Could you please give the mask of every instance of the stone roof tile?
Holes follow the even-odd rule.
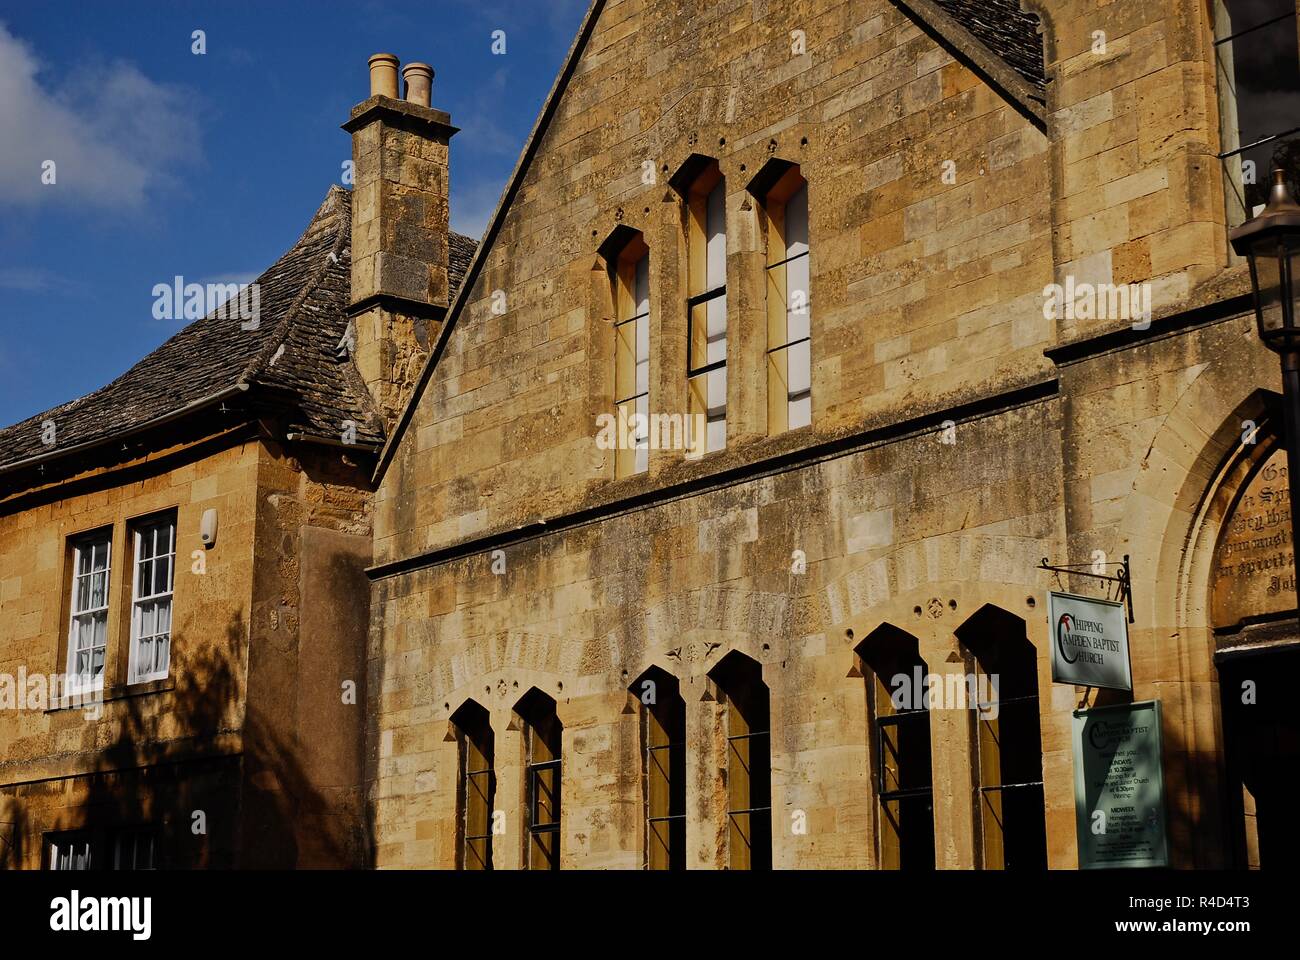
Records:
[[[1043,44],[1038,32],[1038,17],[1021,9],[1019,0],[935,0],[946,12],[1006,63],[1037,90],[1043,91],[1046,84]]]
[[[257,326],[219,309],[185,327],[111,383],[82,397],[36,415],[0,431],[0,467],[72,447],[98,443],[172,415],[240,383],[273,388],[283,397],[289,429],[323,437],[340,437],[346,420],[355,423],[357,442],[379,443],[384,437],[368,393],[347,350],[339,348],[348,332],[347,308],[350,302],[350,192],[334,185],[298,241],[254,282],[258,283],[259,311]],[[449,281],[453,294],[462,281],[477,244],[473,239],[451,232]],[[52,448],[42,443],[43,423],[54,422],[57,442]]]

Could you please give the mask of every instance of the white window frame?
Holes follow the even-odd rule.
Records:
[[[692,435],[688,459],[725,449],[727,432],[727,389],[728,363],[726,178],[713,166],[697,177],[688,199],[696,224],[690,228],[700,234],[687,243],[703,243],[702,251],[691,250],[688,268],[688,291],[697,291],[687,297],[687,372],[688,398],[694,393],[694,402],[688,401],[692,414],[703,414],[703,436]],[[712,175],[718,177],[706,192],[699,186],[701,179]],[[694,356],[697,344],[704,347],[705,357]],[[693,415],[689,421],[691,430],[695,431],[696,419]]]
[[[812,413],[811,317],[811,259],[809,233],[808,183],[800,176],[800,185],[780,202],[781,227],[779,233],[769,224],[768,296],[782,290],[784,303],[768,305],[784,317],[783,330],[768,347],[769,363],[780,363],[784,388],[784,417],[777,432],[810,426]],[[775,332],[769,325],[769,341]]]
[[[66,692],[73,695],[96,690],[102,690],[107,666],[108,614],[111,597],[112,575],[112,529],[77,538],[73,545],[69,609],[70,615],[67,643],[67,659],[65,673]],[[101,616],[104,623],[103,659],[99,674],[85,679],[77,668],[77,655],[82,650],[89,650],[89,662],[93,671],[95,644],[80,648],[76,646],[79,624],[85,622],[92,623]],[[79,580],[84,577],[92,578],[100,572],[104,578],[103,601],[101,605],[78,610]],[[93,568],[95,548],[102,545],[105,549],[105,564],[102,572]],[[89,548],[91,557],[91,569],[85,574],[80,573],[82,556]]]
[[[129,650],[128,685],[166,679],[169,675],[173,626],[175,571],[175,553],[177,522],[174,514],[148,520],[133,526],[131,630]],[[159,637],[165,637],[167,652],[162,668],[143,673],[140,664],[140,643],[145,639],[158,643]],[[141,569],[149,563],[151,592],[156,561],[164,557],[168,559],[169,573],[165,591],[141,593]],[[160,609],[164,604],[167,611],[167,631],[156,631],[147,637],[141,635],[145,607],[152,604]],[[153,551],[148,558],[143,558],[141,547],[145,536],[153,537]],[[169,531],[166,552],[158,552],[157,534],[163,530]]]
[[[89,871],[95,868],[95,847],[93,835],[88,831],[81,831],[46,836],[48,853],[47,869],[54,871]]]
[[[628,423],[637,425],[628,431],[633,444],[632,457],[620,460],[616,458],[616,475],[621,476],[643,473],[648,469],[649,433],[650,294],[649,283],[650,252],[641,236],[627,243],[615,261],[616,352],[620,352],[624,344],[631,343],[632,384],[619,384],[621,353],[616,357],[615,388],[616,417],[619,411],[631,411],[626,417]],[[642,251],[635,261],[625,259],[632,243],[636,243]],[[627,283],[629,271],[631,283]]]

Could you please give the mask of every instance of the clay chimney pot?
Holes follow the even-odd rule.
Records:
[[[409,63],[401,70],[405,86],[405,99],[409,102],[428,108],[431,104],[431,88],[434,72],[428,64],[422,63]]]
[[[398,98],[398,58],[394,55],[386,53],[377,53],[369,58],[370,82],[370,96],[380,95],[396,99]]]

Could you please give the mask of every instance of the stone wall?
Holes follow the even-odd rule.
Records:
[[[688,707],[688,866],[721,866],[725,820],[717,789],[721,762],[719,705],[705,696],[705,675],[733,648],[759,661],[772,698],[775,865],[779,867],[867,867],[874,862],[874,810],[869,774],[864,678],[855,669],[854,646],[884,622],[916,634],[932,672],[960,669],[953,631],[986,603],[997,603],[1028,621],[1036,644],[1046,631],[1030,602],[1041,592],[1035,562],[1059,541],[1059,409],[1049,400],[963,426],[956,448],[929,433],[532,540],[507,548],[503,575],[484,554],[379,583],[375,617],[381,636],[378,781],[375,799],[379,866],[454,865],[456,744],[446,740],[449,715],[470,697],[491,710],[497,739],[498,805],[506,817],[497,866],[518,864],[522,746],[510,722],[513,706],[533,686],[557,699],[564,730],[564,864],[587,867],[640,867],[643,848],[638,715],[627,710],[628,686],[654,664],[679,677]],[[969,752],[964,736],[935,738],[940,862],[954,866],[973,865]],[[1073,783],[1069,763],[1048,767],[1050,794],[1069,801]],[[807,815],[808,835],[789,832],[795,810]],[[806,553],[807,572],[791,573],[794,550]],[[1053,814],[1072,828],[1072,801]],[[935,720],[965,730],[965,713]],[[1043,658],[1039,683],[1050,688]],[[960,452],[981,450],[977,464]]]
[[[81,828],[87,820],[118,824],[160,823],[177,845],[169,854],[187,862],[232,863],[243,722],[259,446],[255,441],[204,454],[182,453],[133,471],[134,477],[94,476],[37,494],[0,517],[0,672],[8,676],[61,673],[68,628],[69,536],[111,525],[113,530],[105,698],[99,718],[81,709],[0,709],[0,795],[22,866],[40,866],[45,831]],[[171,673],[167,680],[132,686],[125,684],[130,597],[128,522],[171,507],[178,513]],[[219,513],[217,545],[205,550],[199,539],[201,514],[210,507]],[[191,813],[204,810],[215,849],[191,843]],[[178,806],[156,796],[155,780],[166,795],[185,800]],[[210,757],[190,781],[187,764]],[[158,771],[151,776],[134,773],[141,767]]]
[[[0,865],[40,867],[45,832],[154,825],[161,835],[160,862],[167,866],[361,867],[370,857],[360,783],[366,693],[363,661],[368,602],[364,569],[370,558],[370,506],[364,471],[340,449],[300,448],[292,456],[272,443],[251,439],[231,446],[208,442],[117,471],[98,473],[10,501],[0,521],[0,675],[59,673],[67,640],[68,537],[112,524],[113,535],[106,687],[100,714],[6,703],[0,711]],[[173,507],[178,515],[171,668],[167,679],[128,686],[126,675],[130,596],[128,525],[133,519]],[[199,541],[200,517],[210,507],[218,512],[217,543],[206,550]]]
[[[1021,384],[1048,375],[1042,350],[1054,333],[1042,310],[1042,287],[1051,281],[1049,140],[886,0],[847,3],[607,3],[446,349],[417,407],[376,500],[377,563],[753,459],[872,423],[896,420],[985,392],[989,383]],[[726,178],[730,317],[728,450],[702,463],[684,463],[681,450],[652,450],[649,474],[613,483],[614,453],[596,448],[597,417],[613,410],[613,334],[600,289],[609,287],[596,250],[619,225],[641,230],[650,246],[651,324],[650,409],[656,413],[686,413],[684,296],[685,249],[681,199],[667,181],[694,153],[716,157]],[[765,281],[759,214],[746,186],[772,157],[799,163],[809,186],[813,317],[813,428],[784,438],[766,436]],[[793,31],[802,31],[807,52],[793,53]]]
[[[965,673],[970,659],[957,634],[991,606],[1019,618],[1037,652],[1049,864],[1076,867],[1071,712],[1114,701],[1114,695],[1050,682],[1045,591],[1097,589],[1038,570],[1039,561],[1134,560],[1133,697],[1163,700],[1172,858],[1179,867],[1226,863],[1214,646],[1204,613],[1217,525],[1248,467],[1241,420],[1267,420],[1276,362],[1252,338],[1224,237],[1209,26],[1202,4],[1041,0],[1049,82],[1045,133],[890,2],[605,3],[378,492],[369,676],[375,713],[369,744],[378,866],[455,866],[457,746],[448,718],[471,698],[490,710],[497,748],[498,868],[523,863],[523,740],[514,705],[534,686],[556,700],[564,731],[564,866],[640,868],[645,853],[638,719],[627,688],[651,664],[679,678],[687,707],[688,867],[725,866],[723,715],[705,674],[733,649],[759,661],[772,696],[774,864],[779,867],[863,867],[877,864],[873,759],[860,652],[885,623],[914,635],[932,673]],[[621,225],[642,231],[650,250],[651,412],[685,411],[685,239],[681,197],[666,182],[695,153],[716,158],[728,182],[728,449],[690,462],[677,450],[652,450],[647,474],[614,480],[613,454],[595,445],[597,416],[612,409],[613,348],[602,242]],[[809,184],[814,424],[767,437],[761,217],[745,184],[772,158],[799,163]],[[982,866],[973,721],[967,711],[932,715],[937,865]],[[1046,285],[1149,282],[1153,323],[1132,328],[1133,317],[1045,315]]]

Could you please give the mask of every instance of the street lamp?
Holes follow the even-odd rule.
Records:
[[[1287,187],[1285,170],[1276,168],[1268,201],[1263,212],[1228,233],[1234,250],[1248,259],[1253,290],[1258,333],[1265,346],[1280,354],[1282,367],[1285,441],[1287,452],[1294,568],[1300,561],[1300,526],[1295,517],[1296,504],[1300,501],[1300,383],[1300,289],[1300,209]]]

